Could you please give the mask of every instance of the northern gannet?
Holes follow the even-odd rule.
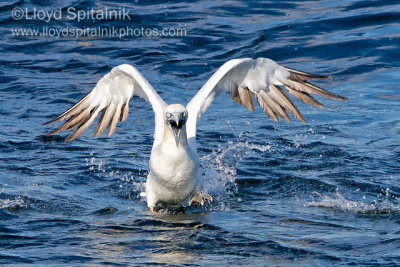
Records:
[[[101,111],[101,116],[94,136],[100,136],[108,126],[108,137],[114,133],[118,120],[125,121],[128,116],[130,99],[134,96],[139,96],[150,103],[155,114],[155,124],[154,139],[150,159],[150,169],[146,182],[147,205],[154,214],[161,208],[170,208],[181,207],[198,203],[203,205],[205,201],[212,201],[212,197],[202,190],[202,178],[199,171],[200,167],[199,158],[196,151],[196,135],[197,121],[210,105],[215,97],[226,91],[230,91],[233,100],[251,111],[255,109],[254,98],[269,117],[278,122],[280,117],[290,122],[289,112],[298,120],[305,123],[305,119],[296,106],[281,87],[285,88],[291,95],[303,102],[323,108],[324,106],[312,97],[311,94],[320,95],[327,98],[346,100],[346,98],[327,91],[309,82],[313,78],[323,79],[329,77],[304,72],[281,66],[272,60],[265,58],[252,59],[248,58],[230,59],[218,69],[191,100],[186,107],[179,104],[167,105],[148,82],[136,68],[128,64],[123,64],[116,67],[99,80],[96,86],[81,100],[65,112],[45,124],[68,119],[65,123],[55,130],[45,135],[52,135],[61,131],[76,129],[73,133],[65,139],[67,143],[77,138],[90,126]]]

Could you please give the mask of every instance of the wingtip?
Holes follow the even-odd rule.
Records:
[[[304,117],[298,109],[298,114],[295,115],[295,118],[299,120],[301,122],[305,124],[306,124],[306,121]]]
[[[45,136],[50,136],[55,134],[61,131],[60,128],[58,128],[54,130],[45,134]]]
[[[291,77],[295,79],[303,80],[320,79],[328,79],[333,77],[331,75],[317,74],[313,73],[305,72],[290,68],[286,67],[284,68],[289,71]]]
[[[279,118],[277,117],[270,117],[272,120],[278,123],[279,123]]]
[[[332,77],[332,75],[317,74],[313,73],[309,73],[311,77],[309,78],[312,79],[331,79]]]
[[[349,99],[347,97],[343,97],[343,96],[331,93],[330,97],[328,96],[327,98],[332,98],[337,100],[346,101]]]
[[[287,122],[291,122],[292,121],[290,117],[288,115],[287,117],[283,117],[283,119]]]
[[[294,116],[294,118],[298,120],[300,122],[304,124],[306,124],[307,123],[303,115],[301,113],[300,116]]]
[[[332,75],[325,75],[315,74],[314,75],[319,77],[315,77],[318,79],[331,79],[332,77]]]
[[[57,119],[56,117],[55,119],[53,119],[44,123],[40,124],[44,126],[45,126],[50,124],[58,120]]]
[[[66,138],[65,139],[66,144],[67,143],[71,142],[80,136],[74,136],[74,133],[70,135]]]

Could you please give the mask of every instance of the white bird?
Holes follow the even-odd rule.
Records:
[[[219,68],[185,107],[179,104],[167,105],[149,83],[135,67],[127,64],[123,64],[113,68],[110,72],[100,79],[94,89],[75,105],[54,119],[44,124],[68,119],[63,125],[46,135],[51,135],[64,130],[76,130],[66,139],[67,143],[77,138],[91,125],[98,114],[103,111],[94,136],[100,136],[108,126],[108,137],[114,133],[118,120],[123,121],[127,119],[129,111],[129,101],[134,96],[138,96],[146,100],[150,103],[155,114],[155,122],[154,141],[150,158],[150,169],[146,183],[147,205],[154,214],[160,209],[182,207],[188,204],[193,205],[197,203],[203,205],[205,201],[212,201],[212,197],[203,191],[199,159],[196,150],[196,135],[197,121],[210,105],[215,97],[225,91],[230,91],[233,100],[254,112],[254,97],[267,115],[276,121],[281,117],[287,121],[291,121],[288,112],[305,124],[305,119],[292,101],[280,86],[282,86],[292,95],[303,102],[323,108],[324,106],[309,94],[314,94],[334,99],[345,100],[347,99],[327,91],[308,82],[312,78],[327,78],[328,76],[317,75],[286,68],[267,58],[243,58],[229,60]]]

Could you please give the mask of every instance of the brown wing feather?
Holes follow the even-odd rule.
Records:
[[[312,79],[326,79],[331,77],[328,75],[322,75],[309,73],[293,69],[285,67],[289,72],[290,74],[289,79],[299,81],[304,81]]]
[[[121,114],[120,121],[122,122],[126,120],[128,116],[129,112],[129,100],[123,104],[121,111],[122,111]]]
[[[46,134],[45,135],[45,136],[49,136],[64,130],[67,130],[72,128],[79,124],[83,121],[89,118],[91,111],[92,110],[88,107],[78,113],[77,113],[62,125],[60,127],[53,131]]]
[[[53,119],[47,122],[42,124],[43,125],[47,125],[52,123],[56,121],[62,121],[82,111],[82,109],[86,108],[87,106],[87,104],[85,104],[85,100],[88,98],[90,93],[89,93],[84,97],[77,103],[60,115]]]
[[[329,98],[341,100],[347,100],[347,98],[338,95],[325,90],[317,86],[306,81],[301,82],[288,79],[285,85],[293,90],[298,90],[296,91],[304,92],[309,94],[313,94],[320,95],[326,98]]]
[[[310,104],[321,108],[324,108],[324,105],[319,102],[307,93],[291,89],[290,87],[286,86],[285,87],[289,93],[304,103]]]
[[[277,115],[283,118],[288,121],[290,121],[290,119],[287,114],[283,106],[276,101],[275,101],[273,96],[271,95],[271,91],[266,92],[264,91],[260,91],[259,94],[266,105]]]
[[[108,126],[109,126],[111,119],[112,119],[115,112],[116,106],[115,107],[114,103],[110,103],[110,105],[106,107],[103,111],[102,116],[99,121],[98,125],[96,129],[95,134],[96,137],[102,134],[106,128]]]
[[[91,114],[88,120],[85,122],[80,126],[64,141],[69,142],[70,142],[74,140],[80,136],[93,122],[93,121],[100,111],[99,108],[100,107],[96,107]]]
[[[275,95],[275,99],[286,109],[291,113],[292,113],[295,118],[304,123],[306,122],[303,116],[299,110],[289,97],[279,86],[275,85],[270,85],[271,95]]]
[[[236,84],[231,87],[231,96],[233,100],[237,103],[241,105],[242,103],[240,99],[239,90],[238,91],[238,87]]]
[[[252,93],[247,87],[245,88],[239,88],[239,94],[241,102],[245,108],[251,111],[254,111],[255,109],[254,102],[254,98]]]
[[[274,120],[274,121],[279,122],[279,119],[272,109],[263,98],[260,94],[256,94],[256,98],[258,103],[261,107],[267,116],[268,116]]]
[[[120,117],[121,111],[121,104],[118,104],[115,110],[115,112],[110,123],[108,130],[107,136],[111,136],[114,132],[116,130],[116,126]]]

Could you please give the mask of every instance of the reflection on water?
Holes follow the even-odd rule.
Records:
[[[137,259],[143,263],[149,264],[153,263],[162,264],[189,264],[198,261],[200,257],[186,248],[201,246],[201,243],[191,240],[190,236],[192,232],[196,232],[196,229],[207,228],[207,213],[201,212],[189,212],[191,213],[173,214],[161,214],[157,216],[147,215],[147,219],[117,223],[116,222],[110,223],[103,221],[97,221],[95,226],[88,229],[84,229],[82,237],[88,238],[93,242],[91,246],[82,247],[81,254],[96,257],[96,255],[102,255],[102,260],[106,262],[113,262],[122,255]]]

